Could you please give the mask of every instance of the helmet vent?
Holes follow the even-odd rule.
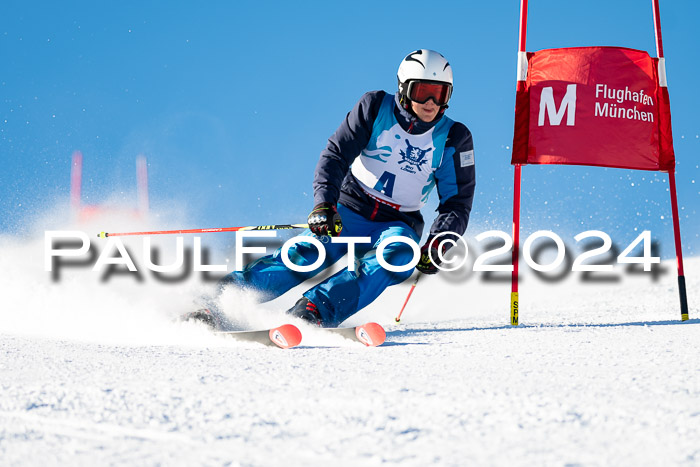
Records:
[[[419,63],[425,70],[425,65],[420,61],[418,59],[414,58],[414,55],[420,55],[422,54],[422,50],[418,50],[408,55],[405,59],[405,61],[413,61]]]

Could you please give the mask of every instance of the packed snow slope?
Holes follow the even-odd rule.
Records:
[[[509,326],[509,276],[467,272],[426,277],[419,282],[399,324],[393,321],[413,281],[391,288],[377,302],[351,319],[355,322],[374,320],[387,327],[387,343],[374,349],[304,326],[302,346],[286,350],[214,336],[201,326],[171,319],[192,307],[192,298],[208,288],[194,280],[175,282],[154,281],[146,271],[140,281],[125,273],[105,281],[89,268],[64,268],[56,281],[43,269],[44,239],[1,238],[0,247],[2,306],[0,313],[0,459],[2,465],[270,465],[556,465],[700,465],[700,308],[700,261],[696,257],[685,260],[691,319],[681,323],[674,262],[663,262],[661,274],[631,274],[622,269],[586,282],[578,273],[547,281],[524,270],[520,288],[520,326]],[[222,298],[223,308],[244,327],[257,327],[285,322],[283,312],[304,291],[302,287],[267,305],[255,305],[251,297],[228,291]]]

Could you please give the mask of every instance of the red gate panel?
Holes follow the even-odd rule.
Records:
[[[646,52],[627,48],[611,47],[578,47],[572,48],[549,49],[527,54],[527,77],[524,88],[519,90],[516,99],[516,114],[512,164],[552,164],[585,165],[648,170],[673,170],[675,166],[670,120],[670,112],[667,88],[659,85],[658,59],[650,57]]]

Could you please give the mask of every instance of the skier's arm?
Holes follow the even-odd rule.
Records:
[[[326,147],[322,152],[316,167],[313,185],[314,193],[314,204],[318,206],[323,203],[337,204],[340,193],[341,185],[353,161],[367,145],[371,135],[374,122],[378,114],[381,103],[386,93],[382,90],[365,93],[335,132],[329,139]]]
[[[455,123],[450,130],[446,142],[445,150],[442,161],[435,173],[436,182],[440,203],[437,209],[438,215],[431,227],[429,237],[431,238],[442,232],[452,232],[462,236],[466,230],[472,206],[475,187],[475,171],[472,134],[462,123]]]

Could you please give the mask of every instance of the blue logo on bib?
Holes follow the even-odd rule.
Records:
[[[401,164],[405,163],[409,165],[401,166],[401,170],[412,173],[416,173],[415,170],[422,171],[421,166],[427,163],[426,154],[430,149],[425,150],[411,145],[408,139],[405,140],[407,146],[406,151],[400,150],[399,152],[403,159],[397,163]]]

